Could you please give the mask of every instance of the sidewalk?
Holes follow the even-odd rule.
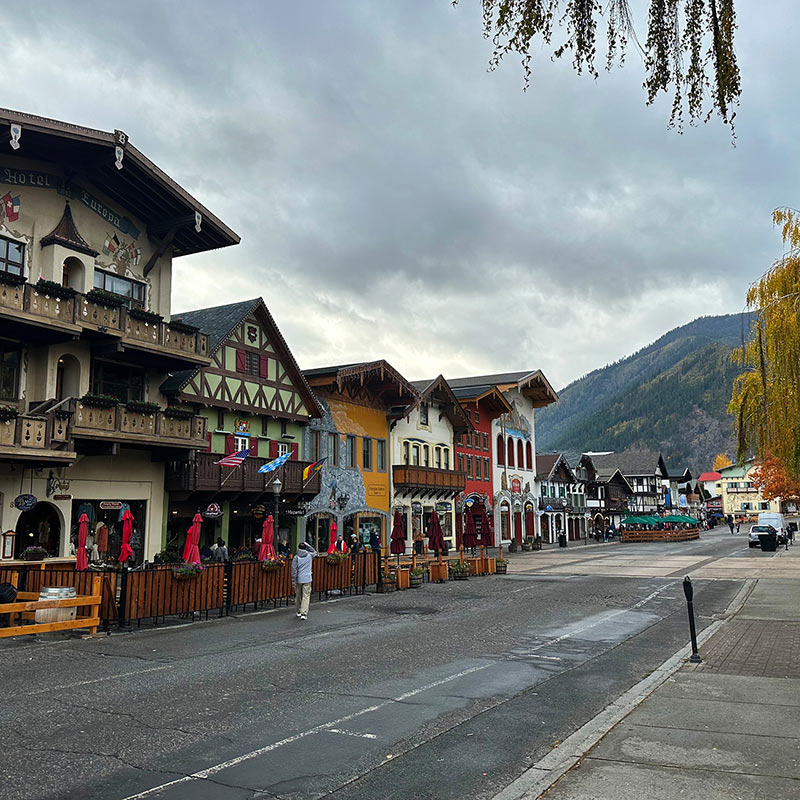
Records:
[[[800,797],[800,583],[794,580],[762,578],[756,584],[740,609],[699,647],[702,663],[683,665],[597,742],[579,762],[547,790],[540,780],[527,791],[504,790],[502,797],[553,800],[669,800],[700,797],[704,800],[787,800]],[[800,559],[800,545],[782,553],[780,558]],[[542,761],[557,762],[556,751]]]

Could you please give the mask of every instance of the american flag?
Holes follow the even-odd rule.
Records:
[[[250,449],[245,449],[234,453],[227,455],[215,463],[216,465],[232,467],[236,467],[240,466],[250,453]]]
[[[258,471],[260,473],[269,473],[281,467],[290,458],[291,454],[290,452],[282,455],[262,466]]]

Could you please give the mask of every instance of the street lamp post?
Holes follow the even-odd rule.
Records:
[[[279,540],[278,518],[279,516],[279,500],[282,487],[282,483],[278,477],[276,476],[272,484],[272,490],[275,502],[274,525],[274,531],[275,541]]]

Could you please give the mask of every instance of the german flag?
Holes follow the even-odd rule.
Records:
[[[323,458],[307,466],[303,471],[302,480],[304,483],[308,480],[310,476],[321,470],[323,464],[326,459],[327,458]]]

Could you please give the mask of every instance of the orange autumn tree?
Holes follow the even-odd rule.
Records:
[[[717,454],[713,463],[713,471],[717,472],[718,471],[724,468],[732,465],[732,461],[726,454],[721,452],[722,453]]]
[[[781,461],[771,453],[767,453],[757,464],[750,474],[750,478],[765,500],[795,498],[800,497],[800,482],[789,477]]]

